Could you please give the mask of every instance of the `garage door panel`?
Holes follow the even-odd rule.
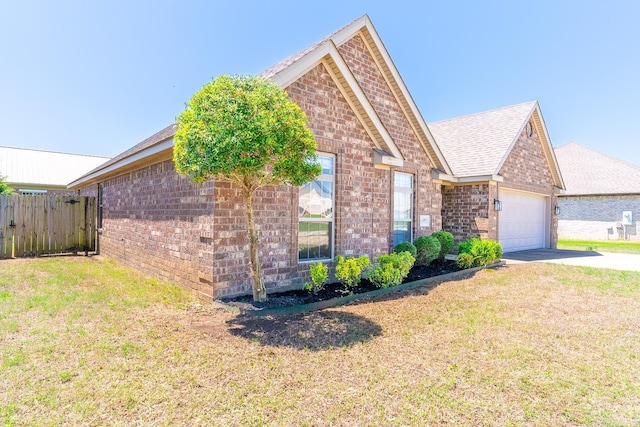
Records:
[[[522,193],[501,192],[501,197],[503,204],[503,209],[499,214],[499,223],[500,241],[503,246],[505,252],[509,252],[521,250],[545,248],[547,231],[546,210],[546,201],[545,197]]]

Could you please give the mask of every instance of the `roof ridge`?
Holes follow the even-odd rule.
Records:
[[[465,115],[454,117],[447,119],[431,122],[427,125],[437,124],[460,119],[472,117],[485,114],[499,111],[527,104],[531,104],[534,105],[538,101],[529,101],[507,106],[497,108],[483,111]]]
[[[289,65],[289,63],[293,63],[307,54],[313,51],[325,43],[332,40],[334,36],[335,36],[356,22],[368,16],[367,14],[364,14],[315,42],[302,49],[297,51],[263,70],[257,74],[260,77],[268,78],[277,73],[280,68],[285,65]]]
[[[36,149],[21,147],[6,146],[0,145],[0,148],[6,148],[10,149],[30,151],[35,152],[39,152],[59,154],[79,156],[90,157],[110,159],[111,157],[86,154],[82,154],[74,153],[59,151],[52,150]]]

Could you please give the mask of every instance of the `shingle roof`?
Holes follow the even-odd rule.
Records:
[[[0,146],[0,175],[5,177],[6,182],[13,184],[20,184],[32,186],[53,187],[65,188],[68,183],[108,160],[107,157],[92,156],[48,151],[12,147]]]
[[[533,101],[488,111],[427,124],[453,172],[455,177],[483,176],[497,174],[508,151],[520,134],[537,106],[537,102]]]
[[[166,140],[174,136],[177,128],[176,124],[171,124],[160,131],[149,137],[106,162],[99,165],[95,168],[87,171],[85,175],[89,175],[99,170],[105,169],[121,160],[131,156],[162,141]],[[82,176],[78,176],[75,178],[79,178]]]
[[[626,194],[640,194],[640,167],[620,159],[614,158],[588,148],[574,142],[555,148],[555,153],[566,184],[566,191],[564,195]]]
[[[257,76],[267,79],[271,78],[291,65],[300,59],[313,51],[335,36],[337,34],[356,22],[362,19],[362,16],[341,28],[301,51],[292,55],[263,71]]]

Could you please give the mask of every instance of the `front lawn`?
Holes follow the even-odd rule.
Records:
[[[640,241],[608,240],[601,241],[597,240],[558,240],[558,249],[577,250],[589,251],[608,252],[621,253],[640,254]]]
[[[0,424],[8,425],[568,425],[634,425],[640,423],[640,273],[544,264],[523,264],[479,272],[470,279],[446,282],[432,290],[419,289],[377,301],[291,317],[257,319],[239,318],[198,301],[179,288],[147,278],[98,256],[0,261]]]

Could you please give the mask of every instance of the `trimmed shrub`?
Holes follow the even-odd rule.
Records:
[[[484,266],[500,260],[502,253],[502,247],[500,243],[490,239],[482,240],[478,238],[473,238],[460,243],[458,247],[458,261],[462,255],[470,255],[473,260],[473,266]],[[464,257],[462,262],[465,263],[468,257]]]
[[[413,243],[409,242],[403,242],[396,245],[393,250],[394,253],[408,252],[415,258],[417,254],[417,250],[415,245]]]
[[[311,282],[309,282],[304,285],[304,289],[313,292],[313,294],[317,294],[321,290],[323,289],[326,282],[328,278],[328,267],[321,262],[318,262],[310,267],[310,272]]]
[[[461,253],[463,254],[459,254],[456,262],[457,266],[463,269],[473,268],[475,261],[474,256],[469,253]]]
[[[440,243],[437,238],[430,236],[422,236],[414,239],[414,244],[417,250],[416,264],[422,266],[428,266],[431,262],[437,258],[440,252],[441,248]]]
[[[347,287],[354,287],[358,285],[360,281],[363,272],[370,262],[368,256],[364,255],[357,258],[353,257],[346,258],[341,255],[337,257],[337,261],[335,277]]]
[[[501,258],[503,253],[503,249],[501,244],[497,241],[493,240],[489,240],[488,243],[491,247],[493,251],[493,260],[490,262],[495,262],[500,261]]]
[[[408,275],[416,259],[407,251],[403,251],[399,253],[383,254],[378,257],[374,266],[367,274],[367,278],[378,288],[386,288],[392,286],[396,286],[402,283],[403,279]]]
[[[453,235],[449,232],[443,230],[432,233],[431,236],[436,238],[440,242],[441,248],[438,257],[441,260],[443,260],[453,247],[454,243],[454,239]]]
[[[457,249],[459,255],[460,254],[467,253],[471,253],[471,249],[475,241],[476,242],[481,240],[478,238],[470,238],[470,239],[460,242]]]

